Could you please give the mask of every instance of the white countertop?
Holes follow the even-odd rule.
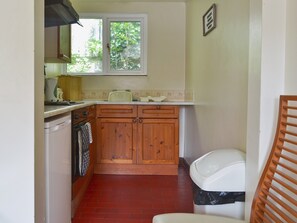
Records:
[[[168,105],[185,106],[194,105],[193,101],[174,101],[154,102],[142,102],[138,101],[128,102],[112,102],[97,100],[99,101],[83,101],[83,103],[72,105],[45,105],[44,108],[44,118],[47,118],[58,115],[75,110],[81,108],[96,104],[113,104],[132,105]]]

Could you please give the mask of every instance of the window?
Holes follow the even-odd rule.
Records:
[[[67,65],[67,73],[71,74],[104,75],[146,75],[146,37],[147,33],[146,29],[146,15],[141,15],[89,15],[85,16],[81,16],[80,22],[82,23],[83,27],[76,25],[72,25],[72,63]]]
[[[67,65],[67,73],[99,73],[103,72],[103,52],[102,47],[103,49],[102,34],[102,19],[80,19],[81,24],[82,23],[83,27],[76,25],[72,25],[71,30],[71,57],[72,63]]]

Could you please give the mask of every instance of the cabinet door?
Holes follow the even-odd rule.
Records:
[[[71,61],[71,26],[69,25],[65,25],[61,26],[51,27],[45,28],[45,62],[48,63],[70,63]]]
[[[71,63],[71,25],[62,25],[64,26],[59,26],[58,33],[58,58],[66,62]]]
[[[135,123],[135,119],[129,118],[98,118],[97,121],[97,163],[112,163],[131,164],[136,163],[136,151],[135,153],[136,139],[134,133],[137,127]]]
[[[138,126],[138,144],[137,148],[138,150],[138,154],[137,163],[142,164],[178,164],[179,155],[178,152],[179,143],[178,124],[178,119],[140,119]]]

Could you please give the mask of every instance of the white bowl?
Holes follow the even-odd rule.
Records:
[[[154,97],[148,96],[149,100],[153,101],[154,102],[161,102],[165,100],[167,98],[164,96]]]

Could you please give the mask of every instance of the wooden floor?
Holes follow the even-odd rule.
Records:
[[[76,214],[71,223],[151,223],[154,215],[162,213],[175,212],[193,212],[192,191],[191,179],[186,168],[181,165],[178,176],[139,176],[117,175],[95,175],[92,180],[84,198],[78,209]]]

